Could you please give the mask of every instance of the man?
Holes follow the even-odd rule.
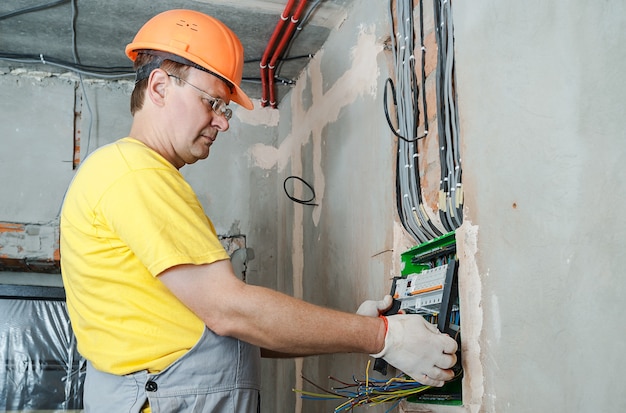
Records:
[[[228,130],[231,113],[227,106],[231,100],[250,110],[254,106],[241,88],[243,49],[236,35],[217,19],[191,10],[173,10],[156,15],[142,27],[125,52],[134,62],[137,76],[130,107],[134,117],[129,136],[97,150],[82,164],[67,193],[61,217],[61,265],[70,316],[81,354],[88,360],[84,399],[86,412],[256,412],[259,408],[259,356],[282,357],[347,352],[358,352],[379,356],[424,384],[439,386],[452,377],[451,367],[455,364],[456,342],[416,316],[397,315],[384,318],[345,313],[319,307],[263,287],[247,285],[236,277],[230,262],[194,192],[178,170],[185,165],[207,158],[218,133]]]

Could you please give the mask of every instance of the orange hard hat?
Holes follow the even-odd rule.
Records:
[[[232,89],[231,100],[248,109],[252,109],[253,105],[250,99],[240,87],[242,79],[243,67],[243,47],[237,36],[222,22],[210,16],[196,11],[177,9],[163,12],[153,17],[140,29],[131,43],[127,45],[125,51],[127,56],[134,62],[139,51],[146,50],[160,51],[179,56],[227,82]]]

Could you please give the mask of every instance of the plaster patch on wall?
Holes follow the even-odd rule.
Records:
[[[483,327],[482,292],[482,284],[476,260],[478,249],[478,226],[473,225],[466,218],[464,222],[456,231],[457,249],[457,255],[459,259],[459,297],[461,305],[462,343],[462,360],[465,373],[463,381],[463,395],[464,403],[472,413],[480,411],[481,403],[484,396],[484,377],[481,358],[480,338]]]
[[[320,206],[313,211],[315,226],[319,221],[325,185],[325,180],[321,165],[322,159],[323,131],[325,126],[336,121],[343,108],[350,105],[358,98],[366,94],[375,97],[377,89],[379,70],[375,63],[379,54],[383,51],[383,44],[377,41],[374,26],[366,27],[361,26],[356,46],[351,49],[352,64],[334,84],[325,91],[321,66],[324,54],[323,50],[316,54],[310,63],[304,75],[299,78],[292,92],[291,106],[292,112],[292,129],[278,148],[260,144],[252,146],[247,152],[256,166],[266,169],[278,167],[280,172],[291,162],[292,168],[291,175],[299,176],[295,170],[302,170],[301,160],[301,148],[312,139],[313,167],[313,186],[318,196],[316,202]],[[304,109],[302,97],[307,87],[311,89],[312,103],[310,107]]]
[[[500,314],[500,308],[498,298],[494,293],[491,296],[490,314],[491,312],[492,323],[491,328],[493,332],[496,342],[499,342],[501,335],[501,326],[502,326]]]
[[[294,208],[292,232],[292,254],[291,258],[292,264],[293,296],[300,299],[304,297],[303,290],[304,254],[304,213],[303,208]],[[304,383],[302,378],[303,374],[303,362],[301,358],[294,359],[296,376],[295,388],[301,389]],[[294,162],[292,169],[293,176],[301,176],[302,170],[302,162]],[[302,402],[300,397],[297,397],[294,413],[298,413],[302,411]],[[300,156],[294,158],[300,160]]]
[[[238,108],[234,113],[241,122],[251,125],[258,126],[263,126],[274,127],[278,125],[280,117],[280,112],[270,107],[262,107],[259,100],[253,101],[254,105],[254,110],[247,110],[243,108]]]
[[[309,64],[306,71],[298,80],[292,91],[291,104],[292,117],[291,130],[278,148],[259,144],[251,147],[247,153],[257,166],[267,169],[277,166],[281,172],[288,165],[292,166],[289,175],[301,177],[315,188],[317,205],[312,212],[312,217],[315,227],[319,223],[325,190],[325,177],[322,167],[324,140],[328,138],[323,133],[326,126],[337,120],[343,108],[353,103],[356,99],[365,94],[375,96],[379,71],[377,64],[377,57],[383,50],[383,45],[378,43],[374,34],[375,26],[367,29],[363,27],[359,33],[356,47],[351,50],[352,65],[325,91],[322,72],[323,50],[316,54]],[[295,206],[292,229],[292,271],[294,296],[300,299],[303,295],[304,247],[304,208]],[[311,142],[313,178],[303,176],[303,155],[302,148]],[[311,105],[305,108],[303,95],[310,89]],[[295,362],[295,376],[299,378],[302,374],[302,363]],[[301,411],[303,404],[297,403],[295,412]],[[301,382],[297,381],[295,386],[302,386]]]
[[[292,254],[291,259],[292,263],[293,285],[293,295],[297,298],[303,298],[303,283],[304,261],[304,236],[303,232],[304,224],[304,210],[301,208],[294,208],[292,232]],[[302,165],[298,163],[293,169],[293,173],[296,174],[301,173],[301,168],[299,171],[297,167]]]
[[[42,79],[53,77],[53,75],[51,72],[39,71],[30,71],[25,68],[18,68],[11,70],[10,74],[16,76],[23,76],[33,80],[41,81]]]
[[[256,144],[251,146],[248,150],[248,155],[254,165],[263,169],[268,170],[277,167],[279,171],[283,171],[291,157],[291,142],[283,142],[278,148],[263,144]]]

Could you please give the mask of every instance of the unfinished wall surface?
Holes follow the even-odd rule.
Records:
[[[626,223],[619,207],[625,200],[623,162],[626,151],[622,102],[626,87],[619,79],[625,65],[626,6],[615,0],[592,5],[579,0],[567,5],[536,1],[517,4],[486,1],[453,3],[457,83],[463,150],[466,221],[457,236],[459,244],[465,379],[463,408],[431,408],[435,411],[508,412],[613,412],[626,410],[621,384],[626,338],[620,316],[626,284],[621,274]],[[354,312],[362,300],[383,296],[399,269],[399,254],[412,245],[396,222],[394,186],[395,141],[387,126],[382,108],[382,90],[390,66],[383,46],[390,31],[386,3],[359,0],[277,109],[259,108],[249,112],[236,109],[230,131],[220,134],[209,159],[183,169],[220,234],[246,237],[246,245],[255,251],[246,268],[248,282],[275,288],[317,304]],[[126,82],[79,82],[76,77],[0,70],[0,176],[3,186],[0,208],[0,245],[31,254],[55,249],[50,241],[61,200],[76,166],[93,149],[126,135],[131,121],[127,106],[131,86]],[[368,357],[362,355],[339,355],[263,362],[263,413],[332,411],[337,403],[300,400],[291,388],[306,388],[302,375],[328,388],[330,375],[345,379],[364,374]],[[51,284],[51,274],[13,274],[0,276],[0,281]],[[285,193],[307,200],[312,192],[292,175],[309,183],[315,192],[314,206],[295,203]],[[20,223],[21,239],[9,233],[14,227],[2,223]],[[367,408],[369,412],[384,412],[389,406]],[[429,174],[425,187],[437,187]]]
[[[626,57],[620,45],[624,38],[624,7],[614,1],[592,6],[581,3],[566,7],[538,2],[515,5],[484,2],[474,5],[455,3],[456,65],[460,108],[466,202],[466,224],[458,231],[464,331],[464,408],[448,408],[404,406],[405,411],[536,412],[623,411],[626,403],[619,389],[625,339],[619,315],[625,284],[620,275],[624,220],[617,205],[622,205],[624,173],[620,166],[624,155],[622,109],[623,83],[615,84]],[[374,128],[386,135],[374,103],[370,106],[367,95],[360,95],[332,122],[334,106],[325,100],[356,58],[345,50],[361,50],[356,35],[385,12],[369,5],[366,13],[359,2],[294,89],[290,109],[291,128],[280,128],[284,140],[276,149],[277,165],[286,172],[306,178],[324,198],[317,208],[283,205],[287,229],[278,243],[292,255],[280,260],[286,289],[314,302],[350,310],[349,300],[361,297],[363,273],[369,278],[366,295],[386,291],[378,268],[360,268],[368,259],[366,252],[390,228],[391,206],[381,189],[392,175],[355,180],[352,186],[335,181],[351,178],[336,173],[347,163],[356,175],[366,173],[362,163],[352,162],[354,154],[362,160]],[[359,371],[360,357],[334,356],[314,358],[282,366],[285,386],[276,386],[279,407],[291,404],[280,389],[297,380],[300,372],[326,386],[325,375]],[[321,110],[330,122],[319,138],[306,121]],[[331,411],[334,404],[296,400],[296,411]],[[368,208],[387,210],[358,231],[354,223],[359,217],[375,216]],[[361,203],[349,217],[347,210],[365,191],[372,194],[370,205]],[[381,155],[368,165],[390,165],[391,154]],[[393,266],[393,254],[388,254],[382,273]],[[354,234],[360,235],[358,246],[353,243]],[[332,131],[350,131],[338,137]],[[324,210],[336,207],[328,217]],[[359,145],[350,144],[358,135]]]
[[[127,82],[109,82],[87,79],[82,85],[75,74],[55,74],[5,67],[0,69],[0,179],[3,186],[0,201],[0,282],[48,285],[60,285],[58,239],[58,220],[65,191],[80,164],[95,148],[126,134],[130,124],[128,105],[131,84]],[[1,272],[10,268],[13,272]]]
[[[0,179],[3,185],[0,207],[0,260],[5,268],[11,264],[13,269],[24,260],[31,262],[58,260],[58,219],[65,191],[81,162],[97,148],[127,135],[132,120],[128,106],[133,82],[121,81],[81,80],[74,74],[55,74],[5,68],[0,71]],[[257,251],[257,263],[271,266],[274,254],[263,249],[273,245],[266,240],[273,238],[276,209],[273,203],[275,188],[271,170],[248,170],[250,162],[246,149],[251,142],[264,142],[274,140],[278,115],[276,111],[260,110],[250,113],[235,110],[230,130],[219,137],[209,161],[183,168],[182,172],[196,190],[203,205],[214,222],[219,234],[226,237],[247,236]],[[53,274],[42,274],[39,278],[31,274],[20,277],[17,273],[2,273],[0,282],[49,283],[58,284],[60,278]],[[257,270],[251,267],[252,281]],[[245,127],[239,119],[245,115]]]
[[[53,220],[57,214],[63,198],[63,189],[71,178],[73,170],[74,132],[74,112],[75,90],[74,83],[69,79],[31,75],[29,76],[1,76],[0,91],[0,111],[4,120],[0,125],[0,134],[3,138],[0,154],[0,174],[3,178],[2,220],[17,222],[37,222]]]
[[[111,82],[95,80],[87,80],[81,85],[77,76],[70,74],[55,74],[18,69],[0,68],[0,105],[2,150],[0,154],[0,174],[8,186],[3,193],[0,211],[3,220],[18,222],[43,222],[53,220],[57,218],[66,187],[73,176],[73,172],[83,159],[96,148],[126,134],[131,122],[128,103],[132,82]]]
[[[626,85],[621,79],[626,63],[626,6],[622,1],[590,2],[514,2],[476,1],[454,3],[458,92],[462,131],[468,250],[475,249],[465,260],[465,281],[483,288],[475,290],[484,319],[475,346],[479,346],[485,388],[471,396],[472,411],[491,412],[614,412],[626,410],[622,373],[626,367],[626,337],[622,317],[626,284],[623,272],[626,221],[620,207],[626,202],[624,162],[626,154],[623,99]]]
[[[323,49],[312,60],[292,91],[280,105],[279,139],[274,146],[264,144],[252,145],[250,152],[257,166],[277,170],[280,229],[277,240],[279,289],[314,303],[354,313],[363,300],[380,297],[389,291],[395,268],[399,244],[403,242],[402,231],[394,225],[395,203],[394,187],[395,157],[395,141],[385,121],[382,102],[382,92],[387,75],[388,61],[383,47],[390,30],[385,3],[357,1],[340,26],[334,31]],[[275,367],[276,381],[271,383],[274,394],[262,407],[265,412],[285,411],[306,412],[332,411],[339,403],[300,399],[290,392],[291,388],[318,391],[300,377],[303,376],[326,388],[336,385],[328,376],[351,380],[352,376],[364,377],[368,358],[364,355],[334,355],[278,362]],[[302,200],[309,199],[312,194],[308,187],[290,176],[301,178],[315,190],[314,205],[305,205],[289,200],[282,188],[284,180],[289,193]],[[384,412],[389,406],[367,408],[373,412]]]

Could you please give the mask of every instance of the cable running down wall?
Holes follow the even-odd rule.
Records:
[[[418,243],[426,242],[454,230],[462,224],[462,207],[461,160],[459,146],[459,128],[454,83],[454,45],[451,6],[450,1],[433,0],[435,37],[437,45],[437,64],[433,74],[436,78],[436,115],[441,173],[438,207],[438,214],[429,212],[424,202],[421,184],[420,157],[420,143],[422,139],[435,138],[429,128],[426,89],[426,48],[424,42],[424,1],[419,2],[419,13],[415,13],[414,1],[398,0],[396,4],[391,0],[389,4],[389,15],[392,27],[391,44],[393,55],[393,74],[395,82],[388,78],[385,95],[390,89],[395,107],[397,127],[392,126],[388,108],[389,100],[385,98],[385,111],[392,131],[398,138],[398,147],[396,181],[396,191],[398,212],[404,227]],[[418,15],[420,69],[416,68],[415,15]]]

